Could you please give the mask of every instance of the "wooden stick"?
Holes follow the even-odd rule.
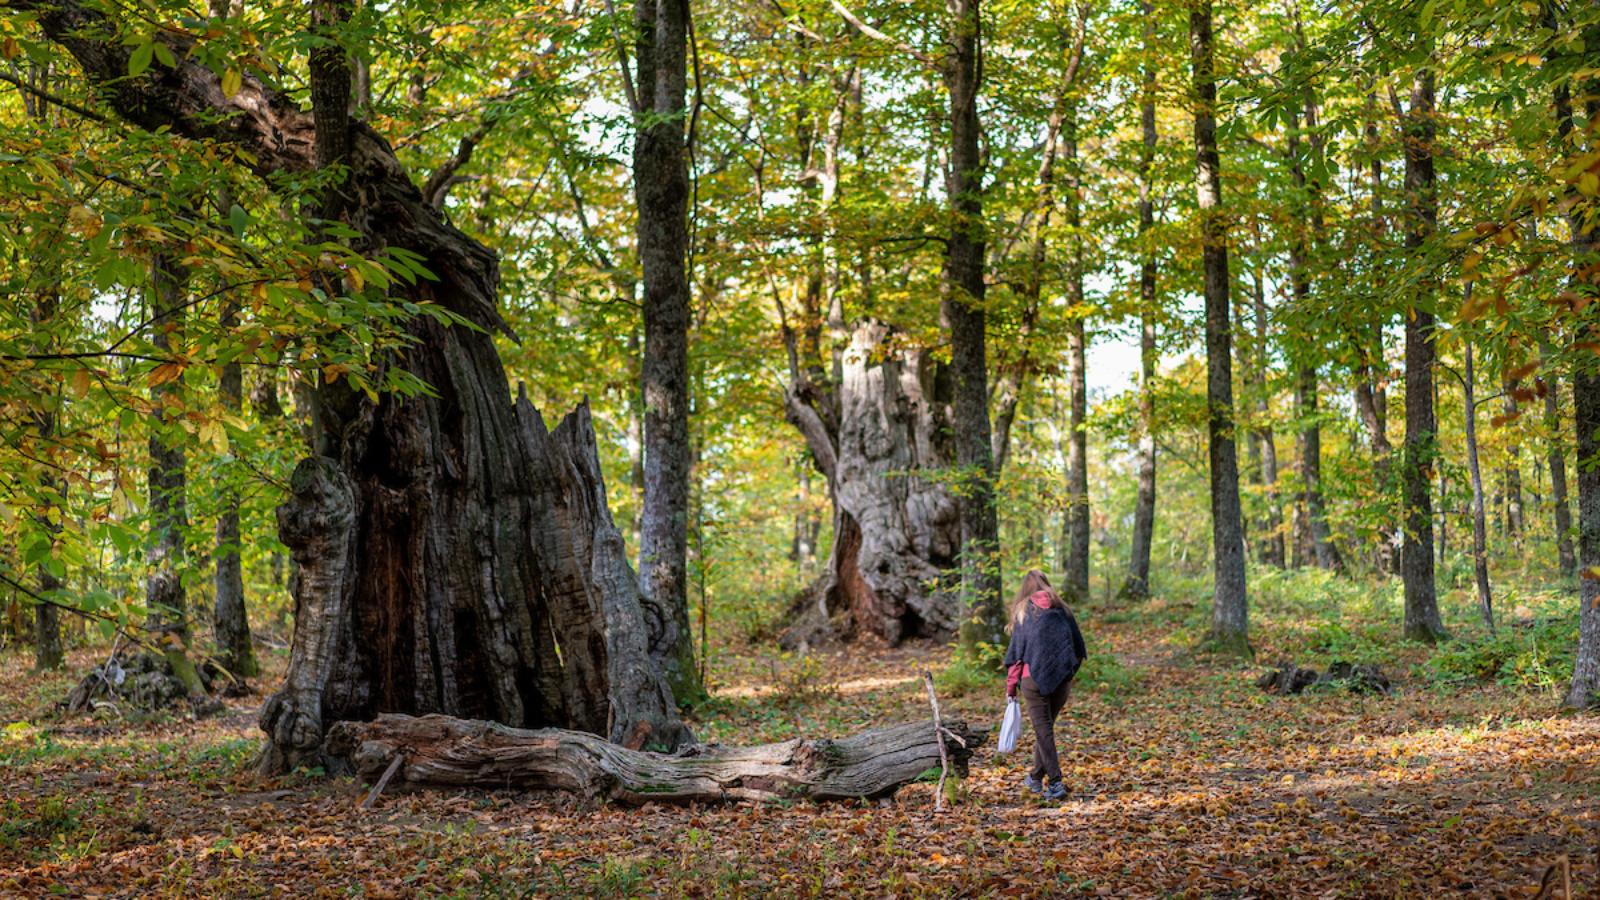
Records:
[[[370,791],[362,803],[360,808],[369,809],[374,805],[379,796],[393,776],[401,766],[404,761],[404,754],[397,752],[380,778]]]
[[[935,740],[938,746],[941,765],[941,773],[935,797],[935,812],[942,811],[944,788],[949,770],[949,759],[944,743],[944,736],[947,732],[943,726],[931,672],[924,670],[924,681],[932,710]]]

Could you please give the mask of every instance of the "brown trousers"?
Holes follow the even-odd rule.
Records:
[[[1054,731],[1054,723],[1070,694],[1070,681],[1065,681],[1050,694],[1041,694],[1031,677],[1023,676],[1019,686],[1027,717],[1035,735],[1032,775],[1035,779],[1042,780],[1047,776],[1052,782],[1060,783],[1062,778]]]

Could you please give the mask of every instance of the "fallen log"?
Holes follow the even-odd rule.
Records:
[[[941,749],[926,721],[872,729],[844,739],[799,739],[753,747],[693,746],[673,755],[628,749],[588,733],[561,729],[523,730],[488,721],[459,719],[441,715],[417,717],[389,714],[368,722],[338,721],[327,735],[327,755],[347,762],[357,776],[371,783],[392,765],[398,754],[404,757],[394,779],[413,786],[503,788],[557,791],[587,798],[633,805],[649,802],[677,803],[788,799],[822,800],[884,797],[941,764]],[[986,734],[954,720],[944,725],[942,746],[954,770],[965,776],[969,759]]]

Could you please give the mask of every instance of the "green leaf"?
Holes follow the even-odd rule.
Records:
[[[233,204],[228,211],[228,219],[229,225],[236,237],[243,239],[247,229],[251,222],[251,218],[247,211],[237,204]]]
[[[128,66],[128,74],[132,77],[137,77],[148,69],[151,63],[154,52],[154,42],[142,44],[136,48],[130,56]]]
[[[169,68],[173,69],[177,69],[177,62],[170,48],[163,43],[157,42],[152,42],[151,47],[153,47],[155,57],[164,65]]]

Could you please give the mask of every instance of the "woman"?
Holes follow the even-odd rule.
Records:
[[[1046,576],[1036,569],[1028,572],[1012,605],[1008,625],[1011,637],[1005,660],[1008,669],[1007,696],[1015,698],[1020,690],[1027,716],[1035,734],[1034,764],[1024,783],[1027,789],[1051,799],[1064,799],[1066,795],[1054,735],[1054,722],[1069,696],[1070,683],[1086,656],[1086,648],[1074,616],[1050,586]]]

